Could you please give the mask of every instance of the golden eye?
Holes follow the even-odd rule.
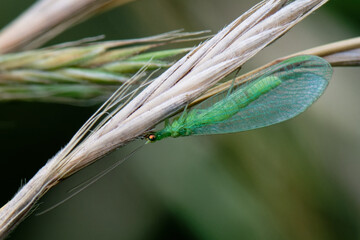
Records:
[[[148,140],[151,141],[155,141],[156,140],[156,136],[153,134],[151,134],[148,136]]]

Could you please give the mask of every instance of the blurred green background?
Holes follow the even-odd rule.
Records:
[[[59,207],[41,216],[30,215],[11,235],[11,239],[124,239],[128,240],[149,239],[250,239],[317,239],[360,239],[360,93],[360,68],[336,68],[330,85],[326,92],[307,112],[287,122],[262,129],[235,134],[167,139],[158,143],[146,145],[129,160],[87,189]],[[63,146],[94,111],[96,107],[76,107],[57,104],[11,102],[0,104],[1,186],[1,205],[8,201],[23,182],[31,178],[41,166]],[[238,0],[139,0],[96,17],[65,32],[50,42],[57,43],[103,34],[109,39],[120,39],[142,37],[182,28],[186,31],[210,30],[216,32],[259,1],[255,0],[242,1]],[[358,12],[360,4],[358,0],[334,0],[307,18],[278,41],[262,51],[244,67],[244,72],[278,57],[315,46],[360,35],[360,16]],[[39,209],[46,209],[67,196],[67,191],[128,154],[136,146],[144,143],[139,141],[117,151],[62,183],[47,194],[42,200]],[[30,0],[0,0],[0,26],[4,26],[34,2]]]

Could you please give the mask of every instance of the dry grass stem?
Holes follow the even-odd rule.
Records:
[[[322,57],[328,61],[332,66],[360,66],[360,37],[350,39],[323,45],[292,54],[291,55],[279,58],[265,65],[244,74],[236,78],[235,83],[238,84],[243,84],[248,80],[252,79],[251,76],[256,76],[263,70],[284,60],[297,55],[316,55]],[[229,88],[233,84],[233,80],[230,80],[210,89],[204,94],[192,102],[189,106],[195,105]]]
[[[360,48],[360,37],[355,37],[357,38],[353,38],[336,42],[320,46],[296,53],[297,55],[304,54],[316,55],[322,57],[326,57],[333,54],[338,53],[344,52],[346,51],[355,49]]]
[[[327,0],[299,0],[293,1],[267,0],[260,3],[248,11],[222,30],[212,38],[194,49],[156,79],[126,105],[113,109],[111,113],[112,117],[101,121],[101,117],[105,115],[107,110],[112,109],[113,103],[120,96],[123,89],[119,90],[111,100],[91,119],[85,125],[70,142],[67,146],[51,159],[6,205],[0,209],[0,236],[5,236],[30,210],[36,201],[50,188],[66,177],[137,137],[142,135],[158,123],[198,97],[224,77],[239,67],[263,48],[286,32],[305,17],[325,3]],[[95,131],[87,131],[95,127]],[[100,124],[95,123],[100,119]]]
[[[37,2],[17,19],[0,32],[0,53],[4,53],[27,49],[31,49],[36,48],[68,28],[98,13],[128,2],[133,0],[42,0]]]
[[[328,55],[325,57],[324,57],[327,61],[331,63],[332,66],[360,66],[360,48],[359,48],[351,50],[335,53]]]

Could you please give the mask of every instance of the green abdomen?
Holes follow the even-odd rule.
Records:
[[[273,76],[269,76],[255,81],[244,86],[240,89],[236,90],[231,94],[215,104],[211,107],[205,110],[200,111],[195,109],[189,112],[188,117],[189,121],[186,120],[185,127],[194,128],[206,125],[211,124],[217,123],[228,119],[237,113],[242,109],[258,98],[281,84],[281,79],[277,77]]]

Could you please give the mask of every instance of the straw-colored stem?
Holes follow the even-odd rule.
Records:
[[[309,55],[316,55],[325,58],[333,66],[345,66],[360,65],[360,37],[350,39],[336,42],[316,47],[302,51],[283,57],[282,57],[270,62],[269,63],[251,71],[244,74],[236,78],[235,83],[245,83],[247,79],[251,79],[250,76],[255,75],[261,71],[286,59],[294,56],[306,54]],[[204,94],[192,102],[190,105],[191,106],[195,105],[223,91],[227,89],[232,85],[234,81],[230,80],[219,85],[209,90]],[[353,53],[351,54],[345,54],[347,53]]]
[[[307,54],[312,55],[316,55],[321,57],[325,57],[335,53],[338,53],[358,48],[360,48],[360,37],[355,37],[357,38],[353,38],[345,40],[339,41],[309,49],[293,54],[296,55]]]

